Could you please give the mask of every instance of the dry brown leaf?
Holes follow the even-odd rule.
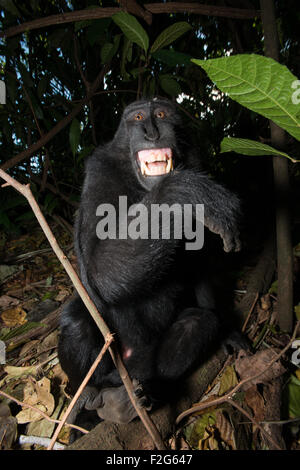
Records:
[[[252,355],[244,350],[240,350],[239,354],[235,362],[235,368],[240,377],[241,380],[249,378],[263,371],[277,354],[278,350],[274,348],[270,348],[262,351],[257,352],[253,355]],[[275,362],[272,366],[267,368],[266,372],[257,377],[243,385],[243,390],[247,390],[257,383],[264,383],[268,382],[273,379],[280,376],[285,372],[285,368],[283,366],[280,362]]]
[[[15,306],[19,304],[20,302],[20,300],[10,296],[6,295],[2,295],[1,297],[0,295],[0,308],[5,309],[6,309],[9,307]]]
[[[11,446],[17,436],[17,420],[11,415],[11,411],[9,406],[6,403],[2,402],[0,404],[0,450],[6,450],[11,449]]]
[[[7,327],[13,327],[17,326],[22,325],[27,322],[26,315],[27,315],[25,311],[20,307],[15,307],[15,308],[4,310],[6,311],[2,312],[1,317],[3,321]]]
[[[64,371],[62,369],[59,363],[58,363],[51,368],[51,372],[50,372],[52,382],[54,379],[57,383],[65,386],[66,385],[68,381],[68,377]]]
[[[222,441],[226,443],[231,449],[235,450],[235,445],[234,430],[230,422],[226,417],[222,411],[223,410],[219,410],[216,414],[216,426],[220,434]]]
[[[48,349],[57,347],[58,341],[58,330],[54,330],[54,331],[49,334],[49,335],[45,337],[40,346],[41,346],[40,350],[42,351],[45,350],[50,350]]]
[[[220,449],[218,441],[215,436],[216,430],[214,427],[207,427],[205,430],[203,438],[199,440],[199,447],[198,445],[199,450],[218,450]]]
[[[56,301],[63,302],[70,294],[69,290],[65,288],[61,289],[60,289],[58,294],[57,295],[54,299]]]
[[[271,308],[272,304],[269,293],[268,295],[267,293],[266,295],[262,296],[260,302],[261,300],[261,307],[262,309],[267,311],[268,310]]]
[[[31,405],[39,409],[45,413],[50,416],[53,412],[55,404],[53,395],[50,392],[50,386],[51,384],[48,378],[45,377],[38,381],[33,378],[26,383],[24,390],[24,397],[23,399],[24,403]],[[29,408],[26,408],[19,412],[16,417],[19,424],[24,423],[33,422],[42,419],[41,414],[34,410]]]
[[[245,391],[245,399],[247,404],[252,410],[254,415],[254,419],[259,422],[259,421],[263,421],[265,417],[265,404],[264,400],[262,396],[258,391],[256,387],[257,386],[254,386]]]
[[[22,380],[26,377],[30,375],[36,375],[37,373],[38,367],[35,365],[31,366],[22,367],[14,366],[5,366],[4,369],[7,375],[0,381],[0,388],[11,380],[16,381],[14,380],[22,379]]]
[[[174,436],[173,437],[169,439],[168,443],[171,450],[190,450],[190,448],[185,439],[181,436],[178,438]]]
[[[19,354],[19,357],[25,356],[29,350],[30,351],[38,342],[39,344],[39,340],[32,340],[23,345]]]

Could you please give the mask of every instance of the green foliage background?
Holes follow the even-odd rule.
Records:
[[[257,140],[270,137],[266,119],[244,108],[221,92],[202,68],[191,62],[192,57],[203,61],[239,54],[263,54],[263,45],[261,23],[259,19],[240,20],[183,13],[153,15],[153,20],[150,26],[140,18],[122,12],[107,18],[55,25],[28,31],[6,39],[0,37],[0,79],[6,83],[7,103],[0,106],[0,163],[5,162],[37,141],[72,111],[87,94],[87,85],[92,83],[104,66],[105,76],[95,95],[76,117],[45,146],[10,170],[11,174],[26,182],[30,177],[40,204],[51,212],[58,211],[72,221],[75,204],[79,197],[83,176],[84,160],[96,146],[112,138],[117,127],[122,111],[127,104],[141,96],[165,96],[177,102],[189,140],[199,148],[199,158],[209,171],[231,184],[250,190],[253,178],[259,184],[257,163],[233,155],[219,157],[220,142],[226,136]],[[119,7],[118,2],[87,0],[61,0],[13,2],[9,0],[0,0],[0,22],[1,30],[32,20],[62,13],[98,7]],[[281,47],[281,60],[295,76],[300,76],[298,56],[299,40],[298,33],[300,20],[296,0],[277,0],[276,4]],[[16,218],[24,212],[23,206],[6,209],[3,192],[0,192],[0,225],[7,229],[18,225]],[[250,7],[259,9],[259,1],[244,2],[232,0],[228,6],[240,8]],[[299,148],[293,148],[292,156],[299,159]],[[61,204],[62,193],[72,204]],[[247,173],[247,187],[243,177]]]

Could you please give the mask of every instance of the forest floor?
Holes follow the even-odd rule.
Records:
[[[59,315],[62,307],[71,297],[74,291],[71,281],[53,252],[39,227],[34,225],[29,233],[0,240],[0,449],[45,449],[49,443],[56,426],[55,420],[61,419],[70,400],[67,385],[67,379],[59,364],[57,353]],[[280,332],[276,319],[276,282],[262,295],[256,294],[241,327],[251,347],[229,354],[223,366],[207,389],[199,404],[191,411],[173,434],[168,437],[167,444],[171,449],[227,450],[244,449],[300,449],[300,342],[291,344],[291,335]],[[71,234],[55,223],[51,228],[72,265],[76,265]],[[246,267],[235,283],[235,301],[238,306],[247,292],[250,267]],[[56,449],[64,448],[69,444],[70,427],[64,426],[57,439]],[[229,391],[238,387],[233,407]],[[216,405],[215,400],[226,396],[230,398]],[[200,406],[207,400],[211,401],[211,406]],[[299,261],[300,249],[294,258]],[[285,354],[280,352],[289,345]],[[241,381],[245,381],[243,386],[237,386]]]

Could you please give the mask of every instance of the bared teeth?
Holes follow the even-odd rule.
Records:
[[[166,174],[173,170],[172,150],[169,148],[163,148],[161,149],[150,149],[142,150],[138,152],[138,159],[140,163],[141,172],[143,176],[157,176]]]
[[[143,176],[146,174],[147,168],[147,164],[145,162],[141,162],[141,172]]]
[[[172,169],[173,171],[173,163],[172,158],[169,158],[168,161],[166,171],[166,173],[169,173]]]

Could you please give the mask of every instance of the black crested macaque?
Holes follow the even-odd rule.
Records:
[[[207,233],[211,232],[221,237],[225,251],[238,251],[240,247],[239,235],[240,203],[236,196],[195,167],[195,161],[200,160],[196,149],[191,148],[175,107],[169,100],[155,99],[135,101],[125,109],[118,129],[112,141],[97,148],[87,160],[80,207],[76,222],[75,244],[81,279],[90,296],[116,338],[125,365],[136,386],[136,393],[142,406],[149,408],[163,398],[167,387],[174,384],[205,357],[210,346],[218,334],[218,321],[215,311],[214,297],[207,278],[207,255],[204,242],[203,249],[186,249],[187,237],[174,237],[174,229],[179,219],[171,215],[170,237],[162,221],[158,227],[151,227],[151,208],[164,204],[170,207],[175,204],[184,211],[187,206],[192,207],[194,224],[197,205],[204,204],[204,225]],[[68,375],[73,391],[77,389],[104,343],[103,337],[80,298],[76,296],[62,312],[59,357],[63,369]],[[91,378],[70,420],[82,409],[95,410],[100,418],[121,423],[132,421],[136,414],[108,352]],[[134,220],[132,211],[127,217],[119,213],[120,196],[126,196],[127,207],[137,204],[149,230],[158,228],[159,237],[142,237],[118,236],[118,230],[125,231]],[[114,207],[116,226],[111,229],[113,236],[100,235],[108,221],[107,212],[110,207]]]

